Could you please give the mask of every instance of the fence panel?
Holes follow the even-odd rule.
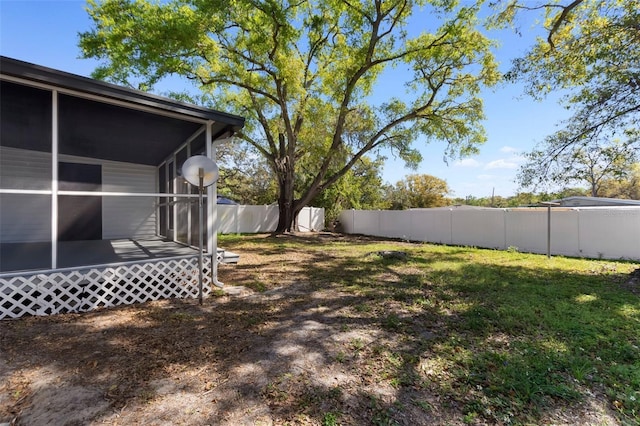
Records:
[[[410,216],[410,211],[392,211],[384,210],[379,212],[378,231],[378,235],[385,237],[392,238],[410,239],[410,237],[412,230]]]
[[[217,205],[217,232],[224,234],[239,233],[238,226],[238,205]]]
[[[456,245],[474,246],[488,248],[505,249],[505,211],[501,209],[480,209],[478,210],[452,210],[452,243]]]
[[[571,209],[557,208],[551,209],[551,220],[549,224],[549,211],[545,208],[524,208],[522,209],[507,209],[506,214],[506,247],[514,247],[523,252],[546,254],[548,249],[548,240],[549,226],[551,231],[551,251],[555,254],[571,256],[579,256],[578,211]]]
[[[217,228],[218,232],[223,234],[240,233],[256,233],[273,232],[277,227],[279,216],[278,205],[265,206],[237,205],[218,205],[218,224]],[[299,216],[299,225],[301,231],[315,231],[324,229],[324,208],[304,207]]]
[[[357,214],[359,222],[361,215],[362,211],[358,211],[351,209],[353,210],[345,210],[339,213],[338,218],[340,229],[344,232],[348,234],[357,234],[355,226],[355,219]]]
[[[551,209],[551,253],[559,255],[572,256],[580,257],[582,255],[579,248],[580,244],[579,221],[579,217],[580,211],[575,209]],[[545,232],[545,243],[546,241],[546,230]],[[539,253],[546,253],[546,250]]]
[[[448,209],[418,209],[406,211],[342,211],[339,217],[343,231],[349,233],[406,239],[429,242],[503,249],[513,246],[524,252],[547,253],[548,213],[547,208],[511,209],[479,209],[465,210],[452,208]],[[552,208],[551,213],[551,254],[597,258],[640,260],[640,207],[602,207],[584,208]]]
[[[351,210],[354,216],[350,224],[348,220],[344,222],[345,224],[349,223],[349,227],[352,229],[349,233],[369,235],[376,236],[380,236],[379,229],[379,219],[380,211],[365,210],[357,211]]]
[[[616,209],[602,208],[584,208],[579,210],[579,252],[581,256],[596,258],[619,258],[640,260],[640,208],[625,208],[621,207]]]
[[[319,231],[324,229],[324,208],[307,207],[303,207],[298,217],[298,225],[299,229],[303,232],[310,231]]]
[[[278,206],[254,206],[244,205],[242,206],[238,206],[238,222],[239,232],[249,233],[272,232],[277,226],[278,210]]]
[[[417,241],[426,241],[443,244],[452,244],[452,216],[451,209],[416,209],[410,211],[412,228],[410,239]]]
[[[514,247],[523,252],[542,253],[546,253],[547,247],[547,213],[546,209],[511,209],[506,212],[505,222],[506,242],[506,247]]]

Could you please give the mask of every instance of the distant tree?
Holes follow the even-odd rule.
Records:
[[[542,198],[541,194],[537,194],[530,192],[519,192],[514,196],[507,198],[507,207],[517,207],[535,205],[542,201],[543,196]]]
[[[445,197],[451,192],[445,180],[426,174],[414,174],[406,176],[403,180],[397,182],[391,194],[391,209],[427,208],[432,207],[439,207],[449,205],[449,200]]]
[[[237,138],[217,146],[217,160],[220,171],[220,175],[217,186],[219,195],[229,198],[241,204],[256,205],[270,205],[277,201],[277,188],[275,175],[270,169],[262,157],[255,154],[250,146]]]
[[[374,161],[365,156],[348,172],[333,185],[315,198],[312,202],[313,206],[325,208],[325,219],[328,224],[336,220],[341,211],[351,209],[388,209],[391,204],[385,197],[381,175],[382,160]]]
[[[640,163],[635,163],[630,169],[625,179],[608,179],[601,183],[601,194],[606,197],[627,199],[640,200]]]
[[[583,183],[589,186],[591,196],[600,196],[602,183],[609,179],[621,180],[627,177],[632,164],[636,162],[640,146],[640,137],[630,135],[625,144],[619,141],[603,142],[594,138],[583,138],[580,144],[574,143],[567,145],[566,139],[567,135],[563,132],[559,132],[549,137],[540,146],[525,155],[526,161],[518,171],[517,180],[522,187],[531,188],[561,186],[570,183]]]
[[[465,197],[458,197],[451,199],[450,198],[449,204],[452,205],[459,205],[478,206],[482,205],[484,198],[482,198],[476,197],[472,195],[468,195]]]
[[[480,197],[468,196],[464,198],[455,198],[451,200],[449,204],[458,205],[466,205],[484,207],[513,207],[534,206],[542,202],[561,199],[571,196],[583,196],[588,194],[587,190],[580,188],[565,188],[557,192],[540,192],[536,193],[530,192],[520,192],[513,196],[507,197],[498,196],[492,197]]]
[[[238,136],[253,146],[267,162],[277,179],[280,216],[276,233],[292,230],[295,217],[302,208],[345,175],[365,155],[376,155],[382,148],[390,150],[413,165],[421,159],[419,153],[411,144],[421,135],[425,141],[444,141],[447,155],[473,153],[485,138],[482,127],[483,109],[479,94],[482,87],[495,84],[499,77],[492,52],[493,42],[477,27],[481,1],[461,4],[454,0],[359,0],[302,0],[297,2],[263,0],[211,1],[189,0],[148,1],[144,0],[89,0],[88,11],[94,27],[79,36],[83,57],[103,60],[93,76],[148,90],[165,76],[180,76],[193,82],[205,93],[211,94],[219,107],[246,116],[247,124]],[[376,104],[371,103],[371,96],[382,71],[396,67],[409,71],[398,76],[406,86],[406,93],[390,95]],[[425,21],[419,35],[408,31],[409,19],[420,9]],[[313,176],[302,185],[297,181],[301,177]],[[314,161],[302,161],[303,156],[311,156]],[[300,173],[301,161],[308,169]]]

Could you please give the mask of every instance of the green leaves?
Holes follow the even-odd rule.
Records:
[[[398,210],[416,208],[427,208],[444,206],[448,204],[449,200],[445,198],[450,192],[448,185],[445,180],[430,175],[422,174],[414,174],[406,176],[406,178],[396,183],[396,187],[390,190],[389,198],[393,201],[391,208]]]
[[[95,27],[79,36],[83,55],[104,61],[94,76],[147,89],[166,76],[179,75],[192,82],[225,109],[241,114],[249,120],[240,136],[262,154],[279,176],[281,199],[284,192],[294,210],[336,182],[369,152],[389,147],[413,166],[420,159],[412,143],[421,136],[447,143],[445,151],[448,156],[471,153],[484,141],[482,103],[478,97],[481,87],[495,84],[499,76],[490,50],[492,43],[476,29],[478,7],[447,0],[363,0],[354,3],[342,0],[313,0],[297,2],[268,0],[176,0],[158,3],[145,0],[91,0],[87,8]],[[397,79],[403,79],[407,90],[396,99],[373,101],[380,75],[390,67],[412,70],[408,74],[398,72]],[[424,22],[422,30],[412,35],[408,25],[417,13]],[[298,174],[297,164],[304,165],[304,173]]]
[[[569,151],[569,156],[587,140],[598,140],[600,145],[619,139],[629,152],[638,153],[637,139],[627,137],[627,133],[637,130],[640,118],[640,92],[637,88],[640,74],[640,0],[588,0],[558,1],[550,2],[497,2],[503,6],[502,12],[497,18],[497,22],[512,22],[517,11],[528,13],[537,10],[544,12],[544,25],[547,37],[539,39],[536,45],[522,58],[515,61],[510,77],[526,84],[528,93],[538,99],[553,91],[563,90],[567,93],[563,102],[567,108],[573,110],[573,116],[564,123],[564,129],[548,137],[546,154],[549,158],[562,157],[565,149]],[[595,153],[589,147],[588,152]]]
[[[604,135],[603,139],[591,138],[585,138],[579,143],[574,143],[571,131],[560,131],[546,139],[543,143],[526,155],[526,163],[519,169],[518,180],[522,187],[554,186],[565,186],[569,183],[585,183],[589,185],[591,196],[604,196],[601,192],[602,185],[609,180],[621,180],[627,177],[633,163],[637,161],[640,150],[640,140],[637,136],[624,142],[614,139],[609,139],[610,135]]]

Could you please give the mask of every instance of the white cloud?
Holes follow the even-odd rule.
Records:
[[[516,169],[518,166],[517,158],[510,159],[499,159],[490,162],[483,168],[487,170],[496,169]]]
[[[466,158],[466,159],[459,160],[454,163],[455,166],[466,167],[478,167],[482,164],[481,163],[474,159],[470,158]]]
[[[500,151],[506,153],[513,153],[520,152],[520,150],[516,148],[509,146],[502,146],[504,147],[500,148]]]
[[[479,180],[485,181],[492,180],[498,178],[498,176],[489,174],[481,174],[477,176],[478,181]]]

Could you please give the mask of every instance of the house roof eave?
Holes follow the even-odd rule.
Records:
[[[0,56],[0,74],[32,81],[38,83],[80,92],[105,98],[126,102],[133,105],[165,111],[206,121],[213,121],[217,123],[224,123],[226,128],[231,129],[235,132],[241,129],[244,125],[244,118],[239,116],[175,100],[149,93],[112,84],[34,64],[3,56]]]

